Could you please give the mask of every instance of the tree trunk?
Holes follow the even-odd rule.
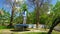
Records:
[[[36,0],[36,28],[38,28],[40,19],[39,20],[40,13],[40,9],[42,5],[44,0],[42,0],[40,4],[39,5],[39,0]]]
[[[36,0],[36,28],[38,28],[39,20],[39,8],[38,10],[39,6],[38,7],[39,3],[38,0]]]
[[[13,19],[15,8],[15,6],[16,0],[15,0],[12,7],[11,17],[9,26],[13,26],[13,22],[12,24],[13,21]]]
[[[12,26],[13,25],[12,21],[13,22],[14,11],[13,8],[11,14],[12,12],[10,22],[10,24],[8,25]]]
[[[60,22],[59,18],[57,21],[57,19],[53,22],[52,26],[51,26],[49,31],[48,34],[51,34],[52,31],[56,25],[60,23]]]
[[[52,26],[49,31],[48,34],[51,34],[52,31],[55,26]]]
[[[39,8],[35,9],[37,10],[36,13],[36,28],[38,28],[39,24],[39,11],[37,9]]]

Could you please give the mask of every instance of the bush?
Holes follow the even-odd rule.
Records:
[[[10,29],[15,27],[13,26],[9,26],[8,24],[7,28]]]

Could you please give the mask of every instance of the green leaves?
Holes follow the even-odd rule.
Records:
[[[55,15],[56,16],[60,16],[60,1],[57,1],[56,5],[52,8],[54,9],[52,9]]]
[[[4,14],[5,15],[0,15],[0,24],[3,24],[7,22],[8,23],[9,23],[10,17],[10,13],[6,11],[3,9],[1,9]]]

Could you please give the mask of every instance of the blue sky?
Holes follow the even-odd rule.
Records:
[[[5,6],[6,0],[0,0],[0,9],[4,8],[4,10],[9,11],[11,11],[10,7],[6,6],[8,5]]]
[[[56,4],[57,0],[53,0],[52,3],[54,6]]]
[[[4,3],[7,1],[5,0],[0,0],[0,9],[3,8],[7,11],[11,11],[11,9],[7,4],[5,7]],[[52,3],[54,6],[56,2],[56,0],[53,0]],[[32,9],[31,7],[30,11]]]

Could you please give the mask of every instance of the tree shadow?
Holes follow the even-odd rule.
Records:
[[[15,32],[20,32],[29,31],[31,30],[9,30]]]

